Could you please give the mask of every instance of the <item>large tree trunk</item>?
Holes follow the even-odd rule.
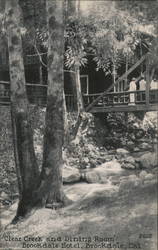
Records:
[[[75,108],[77,109],[78,113],[79,114],[83,112],[84,111],[84,107],[83,102],[81,89],[80,74],[80,67],[77,65],[73,65],[71,68],[70,76],[72,84],[72,87],[75,104]],[[67,18],[69,18],[71,16],[77,16],[79,15],[80,7],[80,0],[72,0],[74,1],[67,0]]]
[[[63,73],[63,66],[64,44],[64,33],[63,12],[63,8],[64,0],[47,0],[47,18],[49,34],[48,57],[48,88],[47,97],[46,120],[45,119],[46,126],[44,138],[43,166],[42,167],[40,191],[43,197],[45,197],[46,203],[46,207],[62,206],[64,204],[65,198],[63,191],[62,182],[62,167],[63,163],[62,158],[62,150],[64,134],[63,104],[63,88],[64,84]]]
[[[77,102],[78,114],[82,113],[84,110],[83,100],[82,95],[81,86],[80,75],[80,71],[79,66],[75,66],[76,77],[75,82],[76,86],[77,98]]]
[[[82,95],[81,86],[80,75],[80,71],[79,66],[75,66],[75,65],[71,68],[72,72],[70,72],[70,74],[72,85],[73,94],[75,103],[75,107],[77,110],[78,114],[79,114],[84,111],[84,107]]]
[[[66,147],[69,142],[69,127],[68,116],[66,104],[66,100],[64,90],[63,93],[63,110],[64,124],[64,147]]]
[[[8,40],[9,60],[10,73],[11,91],[11,112],[13,128],[13,132],[15,152],[15,156],[17,169],[17,173],[20,185],[21,190],[20,191],[21,195],[19,204],[17,212],[17,217],[25,215],[33,203],[32,196],[37,184],[37,180],[39,176],[38,168],[35,155],[33,143],[33,133],[30,122],[28,116],[28,105],[26,92],[23,60],[22,45],[20,31],[20,11],[17,0],[6,0],[7,22],[7,36]]]

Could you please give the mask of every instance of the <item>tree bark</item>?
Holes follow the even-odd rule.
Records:
[[[64,147],[66,147],[69,141],[69,129],[68,116],[66,104],[65,94],[63,90],[63,110],[64,124]]]
[[[63,9],[64,1],[53,0],[47,0],[47,20],[49,33],[48,58],[48,82],[47,101],[46,116],[45,120],[46,126],[44,137],[44,142],[43,163],[41,176],[40,195],[45,198],[46,202],[46,207],[50,208],[63,206],[65,201],[65,197],[63,192],[62,179],[62,167],[63,163],[62,158],[62,150],[64,134],[63,102],[64,81],[63,72],[63,66],[64,44],[64,32],[63,13]]]
[[[33,133],[29,119],[28,114],[28,104],[26,92],[25,81],[23,58],[22,46],[20,30],[20,11],[19,6],[17,0],[6,0],[7,26],[7,36],[8,40],[9,60],[11,91],[10,97],[11,99],[11,111],[14,142],[14,147],[15,157],[17,169],[17,174],[21,187],[21,195],[17,212],[17,217],[25,215],[31,206],[34,201],[32,199],[33,192],[36,188],[39,175],[39,173],[34,150],[33,141]]]
[[[82,113],[84,111],[84,107],[82,95],[81,86],[80,75],[80,71],[79,66],[75,66],[76,77],[75,81],[76,85],[77,98],[77,102],[78,114]]]
[[[77,109],[78,113],[78,115],[84,111],[84,107],[83,102],[81,89],[80,74],[80,69],[79,65],[74,65],[71,67],[71,71],[70,76],[72,82],[72,86],[73,94],[75,102],[75,108]],[[70,16],[74,15],[78,17],[80,9],[80,0],[72,0],[74,1],[67,0],[67,14],[68,12],[67,19]],[[72,73],[73,72],[75,73]]]

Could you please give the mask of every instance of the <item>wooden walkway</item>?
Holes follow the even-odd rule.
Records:
[[[144,55],[121,76],[117,79],[115,83],[111,84],[109,88],[104,92],[95,94],[83,95],[84,106],[86,112],[96,113],[105,112],[125,112],[148,111],[158,111],[158,89],[150,90],[149,72],[148,63],[148,53]],[[29,104],[36,104],[40,106],[46,106],[47,98],[47,85],[35,84],[31,84],[27,83],[26,87]],[[145,73],[147,82],[146,86],[146,90],[142,91],[136,91],[132,92],[126,91],[127,87],[127,78],[131,78],[130,74],[140,67],[141,64],[144,69],[145,64]],[[0,81],[0,105],[10,105],[10,82]],[[74,111],[76,106],[75,101],[73,95],[65,95],[66,103],[68,111]],[[130,104],[130,95],[133,94],[135,102]],[[141,72],[139,76],[136,81],[141,80]],[[113,90],[122,90],[117,92]]]
[[[146,96],[146,91],[137,91],[129,92],[129,91],[101,93],[85,95],[83,95],[83,99],[85,108],[85,111],[93,113],[110,112],[125,112],[148,111],[158,111],[158,89],[149,91],[149,97]],[[33,84],[28,83],[26,86],[28,99],[30,104],[36,104],[45,108],[47,99],[47,85]],[[10,105],[10,82],[0,81],[0,105]],[[75,101],[73,95],[66,95],[66,99],[67,109],[70,111],[74,111],[75,107]],[[134,94],[135,103],[130,103],[130,94]]]

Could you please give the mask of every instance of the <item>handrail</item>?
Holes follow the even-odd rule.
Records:
[[[10,85],[10,82],[6,81],[0,81],[0,84],[5,84]]]
[[[47,85],[35,83],[26,83],[26,86],[30,86],[43,87],[47,88]],[[10,82],[6,81],[1,81],[0,79],[0,84],[3,84],[10,85]]]
[[[117,84],[125,78],[135,69],[147,58],[148,54],[148,53],[146,54],[139,59],[131,68],[120,77],[119,76],[119,80],[118,78],[114,84],[113,84],[105,91],[97,98],[87,107],[85,111],[89,111],[93,106],[94,105],[98,102],[101,97],[102,97],[108,92],[115,86],[117,86]]]

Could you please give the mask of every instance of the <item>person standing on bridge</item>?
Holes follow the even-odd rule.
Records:
[[[139,90],[144,91],[146,90],[146,81],[144,76],[142,76],[142,78],[139,83]]]
[[[145,95],[146,85],[146,81],[144,75],[142,75],[142,78],[139,83],[139,90],[144,92],[141,92],[142,97],[142,101],[145,101]]]
[[[151,90],[156,89],[158,89],[158,82],[155,77],[151,82],[150,87]]]
[[[0,84],[0,96],[5,96],[5,88],[4,84]]]
[[[129,91],[136,91],[136,78],[132,78],[132,80],[129,85]],[[135,93],[130,93],[130,97],[129,95],[130,99],[130,101],[129,105],[135,105]]]

